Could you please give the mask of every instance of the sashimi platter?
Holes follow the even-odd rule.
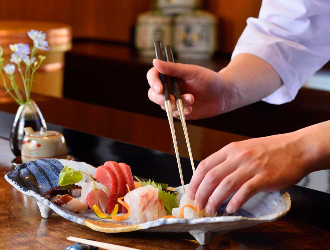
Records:
[[[253,226],[265,222],[273,221],[283,216],[289,211],[291,204],[289,195],[284,192],[259,193],[250,199],[237,213],[230,215],[225,213],[226,201],[220,208],[217,214],[207,214],[204,210],[194,207],[194,201],[189,199],[184,191],[188,191],[188,185],[175,188],[163,183],[158,183],[153,180],[147,180],[142,177],[135,177],[134,166],[129,166],[124,163],[118,163],[114,161],[108,161],[96,168],[86,163],[68,160],[46,159],[41,159],[19,165],[12,171],[5,175],[5,179],[19,191],[37,201],[42,218],[50,218],[53,212],[72,222],[87,226],[93,230],[109,233],[118,233],[135,231],[168,232],[190,232],[200,244],[205,245],[211,240],[214,235],[231,230]]]

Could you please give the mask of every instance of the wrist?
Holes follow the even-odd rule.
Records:
[[[243,106],[244,105],[241,105],[242,100],[242,96],[240,90],[237,85],[236,85],[234,80],[231,76],[231,74],[230,70],[227,70],[227,66],[217,73],[221,76],[220,77],[222,86],[224,86],[223,97],[225,105],[224,106],[223,113],[225,113],[234,110]]]
[[[304,169],[305,175],[318,170],[326,169],[330,167],[330,122],[325,122],[301,129],[291,133],[295,140],[295,144],[298,149],[302,161],[302,165]]]

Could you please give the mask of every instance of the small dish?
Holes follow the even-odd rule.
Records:
[[[233,215],[229,215],[225,213],[226,202],[220,207],[219,212],[220,216],[195,219],[190,220],[177,218],[161,219],[140,224],[134,224],[128,220],[121,222],[115,222],[111,220],[102,220],[96,217],[94,213],[89,210],[82,213],[75,213],[55,205],[42,196],[46,191],[58,185],[58,177],[61,170],[66,165],[77,170],[81,170],[91,175],[95,174],[95,168],[88,164],[74,161],[51,159],[42,159],[36,161],[18,165],[15,169],[5,175],[5,179],[19,191],[37,201],[42,217],[46,218],[50,218],[53,211],[64,218],[71,221],[88,227],[96,231],[108,233],[115,233],[136,231],[141,230],[151,232],[189,232],[200,244],[205,245],[217,234],[237,229],[249,227],[262,223],[273,221],[283,216],[290,210],[291,202],[289,194],[285,192],[265,192],[257,194],[247,201],[239,211]],[[183,190],[181,186],[177,190],[179,195],[183,195]]]

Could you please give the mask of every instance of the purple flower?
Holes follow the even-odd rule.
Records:
[[[24,59],[23,57],[23,61],[27,66],[31,66],[35,61],[36,59],[34,56],[31,60],[29,57],[25,57]]]
[[[28,32],[29,37],[34,41],[36,40],[34,39],[38,39],[45,40],[46,38],[46,34],[41,31],[33,30],[32,30]]]
[[[11,54],[11,57],[10,62],[17,64],[19,64],[22,60],[22,58],[18,55],[16,53],[12,53],[14,54]]]
[[[34,41],[34,46],[39,49],[47,51],[45,50],[49,50],[48,43],[48,42],[43,39],[39,38],[35,38]]]
[[[15,71],[15,65],[11,64],[7,64],[4,68],[3,66],[3,70],[7,73],[5,74],[12,75]]]
[[[28,44],[18,44],[17,47],[17,51],[14,53],[22,59],[26,57],[28,57],[28,56],[30,53],[30,49]]]

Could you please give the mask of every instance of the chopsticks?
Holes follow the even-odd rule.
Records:
[[[71,236],[67,238],[67,240],[84,244],[101,248],[108,250],[139,250],[139,249],[127,247],[111,244],[101,242],[90,240],[83,239],[75,237],[71,237]]]
[[[182,171],[177,143],[174,126],[172,110],[170,98],[169,88],[166,75],[159,73],[161,81],[163,85],[163,93],[165,102],[165,106],[168,119],[171,131],[177,162],[180,176],[181,182],[184,192],[185,192],[184,182],[183,178]],[[183,105],[180,92],[178,79],[175,77],[170,77],[173,87],[174,94],[176,101],[176,103],[180,118],[184,133],[193,172],[195,172],[195,169],[192,154],[188,133],[183,109]],[[156,58],[164,61],[161,42],[157,41],[154,44],[156,54]],[[166,56],[168,62],[173,62],[174,64],[174,59],[171,47],[167,45],[165,48],[165,52]]]
[[[192,168],[193,173],[195,172],[195,168],[191,149],[189,137],[185,119],[185,117],[183,109],[183,105],[181,97],[181,95],[179,87],[178,78],[176,77],[171,77],[172,85],[173,85],[174,95],[176,100],[177,108],[179,112],[180,118],[184,133],[187,147]],[[167,45],[165,48],[166,57],[168,62],[173,62],[174,64],[174,59],[172,50],[171,46]]]
[[[161,81],[163,85],[163,92],[165,104],[166,111],[170,127],[173,142],[177,161],[180,177],[181,182],[184,192],[185,192],[184,182],[182,172],[181,164],[179,154],[176,137],[173,119],[172,109],[170,99],[169,89],[168,85],[167,78],[166,76],[160,73],[159,73]],[[154,43],[156,55],[156,59],[163,60],[163,56],[161,42],[157,41]]]

